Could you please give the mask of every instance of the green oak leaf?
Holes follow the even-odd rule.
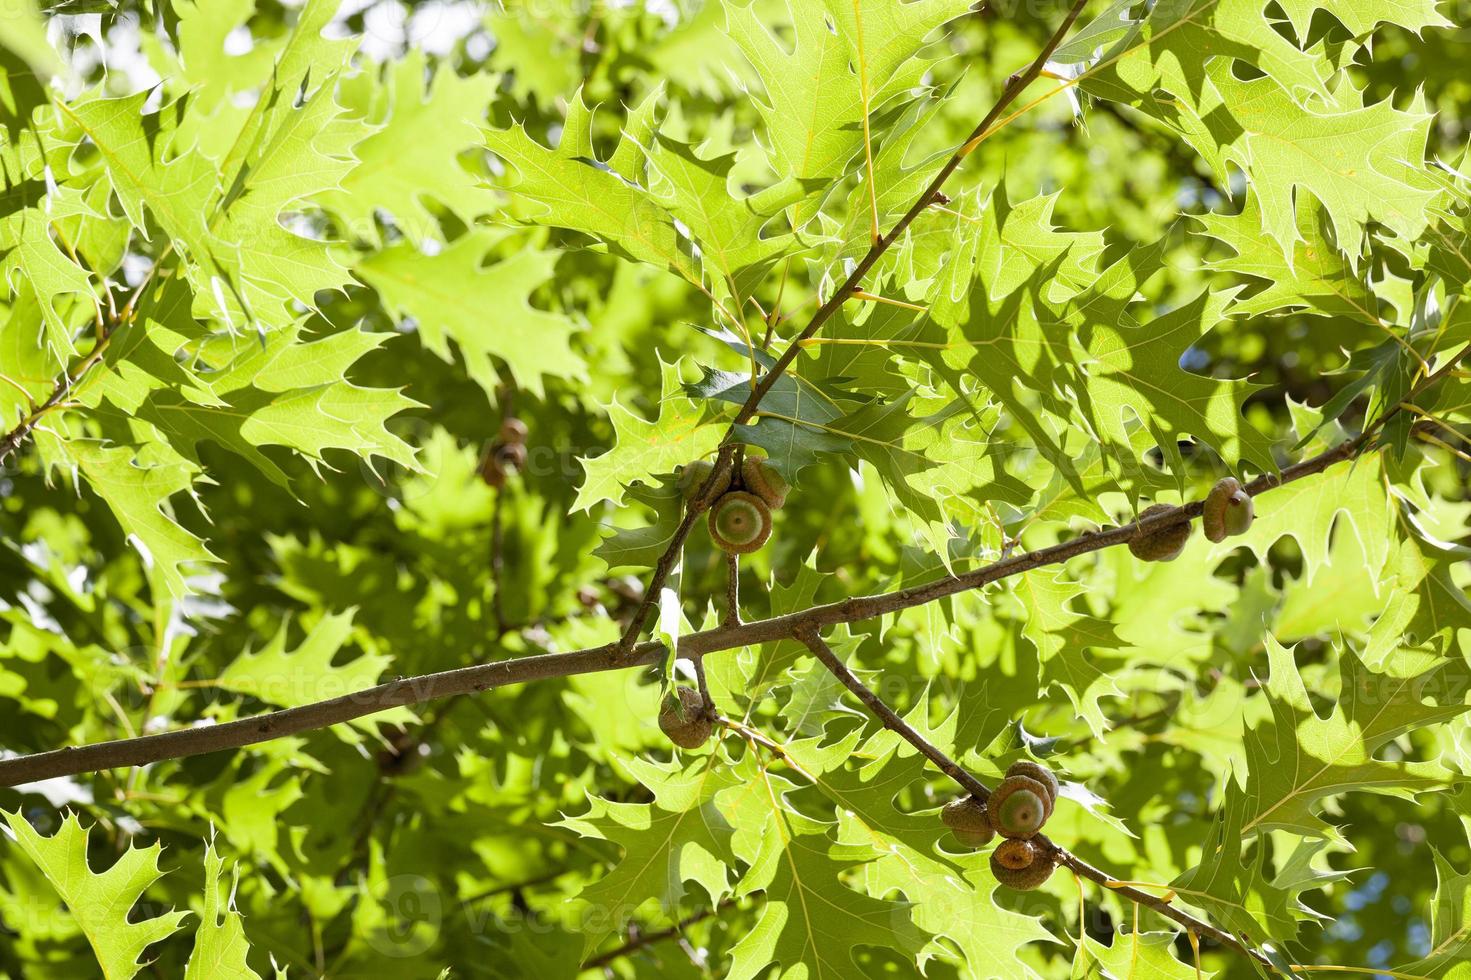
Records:
[[[244,930],[243,918],[234,907],[234,897],[239,881],[239,865],[233,866],[229,884],[222,896],[224,860],[211,842],[206,847],[204,858],[205,871],[203,907],[200,911],[200,924],[195,935],[194,945],[184,976],[186,980],[255,980],[259,975],[248,966],[247,961],[250,945]]]
[[[1123,697],[1123,692],[1097,660],[1098,652],[1122,648],[1126,644],[1110,624],[1091,615],[1075,611],[1071,605],[1086,591],[1084,586],[1058,573],[1043,570],[1025,574],[1016,580],[1010,594],[1023,607],[1022,633],[1036,647],[1041,665],[1041,679],[1044,685],[1060,687],[1099,739],[1109,728],[1098,701],[1104,697]]]
[[[721,793],[716,801],[736,831],[731,846],[749,868],[735,889],[738,897],[760,892],[763,899],[756,923],[731,949],[730,977],[742,980],[761,975],[774,962],[789,976],[852,976],[854,946],[869,945],[888,948],[911,957],[924,942],[910,920],[910,904],[871,897],[846,880],[875,856],[871,847],[848,848],[832,839],[830,826],[806,816],[784,802],[791,783],[764,768],[753,765],[749,756],[735,769],[743,786]]]
[[[1350,649],[1339,650],[1340,689],[1336,707],[1325,715],[1315,710],[1290,651],[1268,635],[1266,645],[1272,671],[1265,690],[1273,717],[1249,731],[1246,740],[1248,775],[1238,831],[1244,835],[1282,829],[1304,836],[1336,836],[1336,832],[1314,812],[1314,805],[1323,798],[1347,792],[1412,792],[1441,786],[1447,774],[1439,765],[1382,760],[1375,755],[1384,745],[1404,732],[1447,721],[1471,709],[1458,687],[1452,664],[1444,661],[1416,673],[1389,673],[1370,670]]]
[[[653,794],[652,803],[627,803],[589,797],[590,810],[576,817],[564,817],[558,824],[586,837],[611,841],[622,849],[621,861],[602,878],[581,890],[578,899],[598,914],[583,927],[584,957],[596,951],[607,938],[652,900],[662,918],[675,920],[695,906],[717,904],[729,894],[730,827],[713,801],[716,794],[734,785],[734,774],[711,756],[682,767],[677,761],[659,765],[635,759],[627,761],[635,778]],[[697,903],[693,904],[685,882],[694,882],[702,889]]]
[[[187,576],[216,559],[201,539],[177,521],[170,498],[181,492],[193,493],[198,470],[172,450],[153,441],[136,446],[115,445],[91,438],[60,434],[59,430],[47,429],[36,431],[37,447],[50,470],[59,470],[73,480],[80,477],[108,506],[134,548],[141,554],[150,576],[167,595],[178,598],[190,591]]]
[[[340,650],[353,634],[354,609],[342,613],[325,615],[294,650],[287,650],[288,623],[283,623],[269,642],[258,651],[247,650],[232,661],[213,683],[220,689],[249,696],[277,707],[292,707],[360,691],[378,684],[380,676],[393,660],[389,655],[369,651],[349,660],[338,662]],[[352,726],[371,731],[381,725],[411,723],[415,715],[403,706],[350,722]],[[334,730],[349,741],[356,741],[341,725]]]
[[[651,422],[615,401],[606,407],[615,434],[612,448],[602,455],[579,460],[586,475],[573,506],[574,510],[588,510],[605,499],[619,506],[623,501],[626,488],[635,483],[650,484],[657,475],[671,473],[681,466],[708,456],[719,446],[722,434],[720,426],[710,422],[696,402],[691,401],[681,379],[683,358],[673,363],[660,362],[661,390],[657,417]]]
[[[848,163],[864,147],[864,116],[919,85],[932,60],[921,52],[931,32],[969,8],[965,0],[921,0],[877,3],[856,7],[848,0],[789,4],[790,39],[779,37],[761,5],[747,1],[725,3],[726,31],[755,69],[765,93],[755,104],[766,123],[773,172],[803,181],[813,179],[831,181],[845,174]],[[799,225],[811,216],[810,203],[797,212],[794,223]]]
[[[645,190],[624,180],[618,175],[574,155],[577,129],[571,126],[560,148],[552,150],[533,140],[522,125],[509,128],[484,130],[485,145],[516,173],[517,181],[509,188],[517,199],[530,203],[527,221],[575,230],[595,238],[623,257],[664,268],[696,284],[701,280],[687,240],[678,231],[673,217]]]
[[[1171,932],[1114,932],[1110,945],[1106,946],[1091,936],[1084,936],[1088,956],[1107,971],[1106,976],[1123,980],[1201,980],[1217,975],[1212,971],[1202,969],[1198,974],[1194,966],[1181,962],[1175,955],[1174,950],[1178,934]]]
[[[1437,884],[1430,912],[1430,950],[1425,956],[1405,966],[1396,968],[1398,973],[1408,978],[1443,978],[1447,980],[1463,980],[1471,963],[1471,874],[1463,874],[1437,849],[1431,848],[1435,866]]]
[[[476,228],[434,254],[426,254],[405,243],[370,254],[354,270],[379,293],[386,309],[398,319],[411,318],[425,347],[447,361],[453,360],[449,340],[455,341],[470,375],[494,400],[501,382],[493,359],[502,359],[520,384],[538,396],[543,390],[543,376],[585,378],[587,368],[570,343],[579,326],[566,315],[533,307],[530,295],[553,277],[561,252],[526,247],[504,256],[508,232]]]
[[[171,911],[131,920],[132,910],[142,896],[161,876],[157,863],[162,847],[158,842],[146,848],[130,847],[105,871],[93,872],[87,857],[90,829],[84,829],[74,814],[66,815],[56,833],[48,837],[37,832],[19,813],[3,812],[17,846],[45,876],[65,909],[87,937],[105,980],[129,980],[146,966],[140,960],[147,947],[175,933],[188,913]]]
[[[1198,217],[1203,233],[1224,243],[1236,253],[1231,258],[1212,261],[1211,268],[1257,279],[1263,287],[1247,296],[1237,295],[1229,312],[1247,316],[1296,309],[1322,316],[1342,316],[1382,326],[1379,305],[1367,281],[1335,243],[1323,209],[1309,193],[1299,193],[1295,199],[1297,236],[1290,255],[1285,255],[1280,245],[1269,237],[1263,225],[1262,207],[1253,191],[1248,193],[1244,207],[1238,215],[1210,213]]]
[[[1253,857],[1245,857],[1246,845],[1242,831],[1246,801],[1233,779],[1226,786],[1225,799],[1212,822],[1210,830],[1203,842],[1199,862],[1172,880],[1169,885],[1185,903],[1205,910],[1214,922],[1233,933],[1251,936],[1270,936],[1279,942],[1293,940],[1299,931],[1299,905],[1287,889],[1277,887],[1269,880],[1266,849],[1258,846]]]
[[[393,225],[416,245],[439,236],[439,223],[425,201],[431,198],[465,221],[493,209],[494,200],[477,179],[458,162],[459,155],[478,143],[483,114],[495,88],[495,79],[486,73],[462,77],[442,66],[427,77],[424,53],[412,48],[406,57],[386,68],[381,98],[385,105],[363,107],[370,119],[381,127],[352,148],[358,163],[340,179],[339,186],[319,194],[315,199],[343,219],[355,237],[378,243],[382,240],[374,214],[379,208],[391,214]]]
[[[29,65],[37,74],[48,75],[60,71],[60,61],[46,34],[46,24],[36,0],[17,0],[6,11],[7,21],[5,34],[0,39],[0,48],[6,49]]]

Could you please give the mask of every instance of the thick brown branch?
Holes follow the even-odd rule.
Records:
[[[1010,104],[1038,75],[1086,6],[1087,0],[1075,0],[1062,24],[1054,32],[1035,60],[1024,70],[1010,77],[995,103],[962,146],[946,162],[919,197],[887,234],[878,237],[841,285],[815,313],[799,335],[785,349],[770,369],[759,379],[733,421],[729,432],[753,418],[763,398],[799,354],[805,341],[813,337],[863,283],[871,269],[918,216],[940,199],[943,185]],[[733,449],[728,436],[717,457],[716,472],[705,486],[698,506],[692,504],[674,533],[666,549],[657,562],[643,601],[621,639],[620,650],[630,651],[655,605],[696,518],[712,502],[703,498],[717,477],[730,469]]]
[[[798,629],[797,636],[827,669],[855,695],[885,727],[895,732],[971,795],[983,801],[989,797],[991,791],[972,774],[963,768],[906,722],[874,692],[862,683],[831,649],[813,627],[805,625]],[[1042,834],[1033,840],[1047,849],[1055,861],[1082,877],[1108,887],[1129,900],[1154,910],[1200,935],[1205,935],[1270,967],[1267,957],[1239,942],[1235,937],[1157,897],[1132,887],[1116,884],[1115,879],[1072,854]]]
[[[644,642],[623,653],[618,643],[566,653],[538,655],[401,679],[341,697],[218,725],[198,727],[0,760],[0,786],[11,786],[51,777],[146,764],[254,744],[282,736],[329,727],[392,708],[531,681],[651,664],[664,655],[661,643]],[[894,613],[1114,545],[1124,544],[1139,531],[1199,515],[1201,502],[1194,502],[1120,527],[1084,534],[1037,551],[1018,554],[966,573],[879,595],[850,598],[777,617],[690,634],[680,639],[679,655],[690,659],[714,652],[788,639],[804,632]],[[1246,485],[1256,495],[1320,472],[1353,456],[1363,441],[1361,437]]]

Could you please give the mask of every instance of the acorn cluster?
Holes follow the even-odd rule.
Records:
[[[481,460],[479,474],[484,483],[494,488],[502,487],[509,475],[523,470],[527,461],[527,426],[521,419],[509,415],[502,421],[497,439],[488,447]]]
[[[736,473],[726,473],[720,484],[712,489],[716,500],[709,510],[708,527],[712,540],[721,550],[734,554],[752,553],[762,547],[770,537],[772,526],[772,511],[784,505],[790,488],[788,482],[774,465],[764,458],[747,456]],[[683,467],[677,484],[687,503],[694,501],[715,472],[715,463],[699,460]]]
[[[985,803],[970,796],[950,802],[942,810],[941,819],[960,843],[975,849],[990,843],[998,834],[1005,838],[992,853],[990,860],[991,869],[998,882],[1018,890],[1035,890],[1048,880],[1055,866],[1051,852],[1033,840],[1051,815],[1056,802],[1059,786],[1057,779],[1047,767],[1025,759],[1013,764],[1000,784]]]
[[[1234,477],[1224,477],[1213,486],[1203,505],[1202,522],[1206,537],[1213,542],[1221,542],[1227,537],[1246,533],[1255,518],[1252,497]],[[1183,519],[1136,534],[1128,542],[1129,551],[1137,558],[1148,561],[1171,561],[1180,555],[1189,539],[1191,529],[1190,520]],[[1169,504],[1154,504],[1140,513],[1140,520],[1173,510]]]

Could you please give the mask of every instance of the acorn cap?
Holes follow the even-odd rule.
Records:
[[[790,488],[789,483],[769,460],[747,456],[742,463],[742,483],[747,490],[758,495],[773,509],[779,509],[785,504]]]
[[[1030,841],[1018,839],[1007,839],[997,846],[995,853],[996,861],[1005,868],[1014,871],[1024,870],[1032,865],[1038,858],[1039,852]]]
[[[1019,760],[1011,765],[1006,772],[1006,776],[1022,776],[1034,779],[1046,788],[1051,801],[1055,807],[1060,788],[1059,781],[1049,768],[1037,762],[1030,760]]]
[[[703,699],[696,690],[686,687],[679,687],[665,697],[658,720],[659,728],[674,744],[686,749],[693,749],[702,745],[709,737],[713,729],[711,721],[705,716]]]
[[[772,525],[770,509],[760,497],[746,491],[731,491],[724,494],[709,511],[708,528],[713,541],[721,550],[736,554],[752,553],[762,547],[770,536]]]
[[[1191,529],[1189,519],[1145,532],[1137,532],[1128,542],[1129,551],[1137,558],[1149,561],[1171,561],[1178,557],[1188,541]],[[1174,509],[1170,504],[1154,504],[1140,513],[1140,520]]]
[[[1000,846],[990,855],[990,870],[999,883],[1016,890],[1027,891],[1037,889],[1050,878],[1055,866],[1053,862],[1047,855],[1036,853],[1032,863],[1024,869],[1016,870],[1008,867],[999,860]]]
[[[1052,813],[1051,797],[1045,785],[1029,777],[1017,775],[1004,778],[987,802],[987,808],[993,827],[1004,837],[1028,839],[1038,833]]]
[[[995,832],[989,820],[985,804],[973,797],[968,796],[948,802],[941,810],[941,820],[961,843],[969,847],[978,848],[985,846],[994,838]]]

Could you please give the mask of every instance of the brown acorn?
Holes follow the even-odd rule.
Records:
[[[713,729],[712,721],[705,715],[703,700],[698,692],[689,687],[679,687],[665,697],[658,720],[659,727],[674,744],[686,749],[698,748],[708,739]]]
[[[1254,508],[1252,498],[1235,478],[1225,477],[1216,483],[1209,493],[1203,506],[1202,523],[1205,534],[1210,541],[1219,542],[1230,536],[1244,534],[1250,527],[1254,519]]]
[[[525,423],[517,417],[509,416],[502,421],[499,432],[500,441],[507,444],[524,444],[528,436],[528,429]]]
[[[772,509],[779,509],[784,505],[791,486],[774,465],[765,459],[747,456],[742,463],[742,481],[745,489],[759,496]]]
[[[1030,841],[1018,839],[1006,839],[996,848],[995,855],[996,862],[1008,870],[1020,871],[1030,867],[1039,856],[1039,852]]]
[[[992,852],[990,859],[990,870],[999,883],[1016,890],[1027,891],[1037,889],[1049,879],[1055,866],[1051,858],[1031,843],[1018,841],[1007,841]],[[1020,859],[1020,851],[1007,848],[1013,844],[1025,844],[1032,852],[1030,863],[1021,869],[1011,867],[1007,862],[1014,863]]]
[[[528,456],[525,444],[517,442],[504,444],[497,446],[494,453],[497,464],[506,472],[512,472],[519,471],[525,468]]]
[[[1060,788],[1057,778],[1048,767],[1031,760],[1019,760],[1011,765],[1006,772],[1006,776],[1024,776],[1035,780],[1044,786],[1054,807],[1057,799]]]
[[[693,501],[715,470],[715,464],[707,460],[697,460],[681,467],[677,485],[687,503]],[[718,498],[728,490],[731,482],[729,470],[722,482],[715,487],[713,495]]]
[[[1000,835],[1010,838],[1029,839],[1039,832],[1052,812],[1051,798],[1045,785],[1029,777],[1016,775],[1004,778],[987,802],[987,807],[992,825]]]
[[[978,849],[988,844],[996,835],[988,817],[985,804],[970,796],[951,801],[942,808],[941,819],[961,844],[973,848]]]
[[[1186,519],[1145,532],[1137,532],[1128,542],[1129,551],[1137,558],[1148,561],[1171,561],[1179,556],[1188,540],[1191,528],[1190,521]],[[1168,504],[1155,504],[1145,509],[1139,516],[1143,519],[1175,509]]]
[[[483,482],[494,488],[502,487],[505,483],[507,476],[524,468],[527,461],[527,450],[523,443],[508,444],[498,442],[488,447],[481,460],[479,474]]]
[[[721,550],[735,554],[752,553],[762,547],[770,536],[772,525],[770,509],[760,497],[746,491],[732,491],[724,494],[711,508],[708,519],[708,528],[713,541]]]

